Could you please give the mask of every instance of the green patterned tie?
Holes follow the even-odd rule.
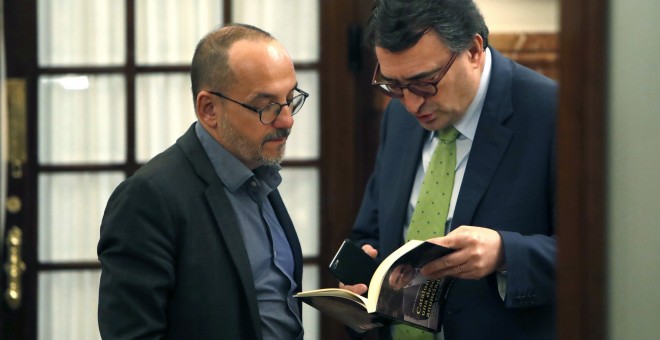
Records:
[[[440,131],[439,142],[430,161],[424,178],[406,237],[406,242],[413,239],[424,240],[444,235],[444,227],[447,219],[453,187],[456,162],[456,140],[460,132],[451,126]]]
[[[413,239],[422,240],[438,237],[444,235],[453,187],[456,164],[456,140],[460,132],[451,126],[440,131],[439,142],[431,159],[424,178],[406,237],[406,242]],[[434,339],[434,335],[416,328],[400,324],[394,326],[393,340],[419,340]]]

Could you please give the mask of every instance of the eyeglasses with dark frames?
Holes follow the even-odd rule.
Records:
[[[371,85],[375,87],[388,96],[395,98],[402,98],[404,94],[403,90],[407,88],[411,93],[425,98],[436,95],[438,90],[437,87],[438,83],[442,80],[452,65],[458,54],[457,52],[452,52],[449,60],[435,76],[431,80],[425,81],[415,81],[404,85],[399,83],[387,81],[382,81],[378,80],[380,73],[380,64],[377,63],[372,80]]]
[[[226,99],[252,111],[258,114],[261,122],[266,125],[271,124],[278,117],[281,112],[283,107],[288,106],[291,110],[291,114],[292,116],[299,112],[309,94],[297,87],[293,89],[299,93],[293,96],[291,99],[287,99],[286,103],[278,103],[272,102],[261,108],[257,108],[252,106],[235,100],[226,96],[219,92],[211,91],[206,91],[219,97]]]

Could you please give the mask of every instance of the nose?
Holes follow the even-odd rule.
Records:
[[[274,127],[280,129],[289,129],[293,126],[294,122],[294,118],[291,114],[291,109],[288,105],[283,107],[282,108],[280,113],[277,117],[271,124]]]
[[[400,99],[403,103],[409,113],[415,113],[419,111],[425,100],[425,98],[421,96],[415,94],[410,92],[407,88],[403,90],[403,97]]]

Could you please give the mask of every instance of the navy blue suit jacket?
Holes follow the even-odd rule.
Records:
[[[555,126],[557,87],[555,82],[505,58],[492,48],[492,70],[490,82],[452,220],[452,229],[462,225],[486,227],[497,230],[502,238],[507,267],[507,287],[505,301],[499,296],[495,273],[480,280],[457,280],[451,288],[444,317],[445,339],[555,339],[555,283],[556,247],[554,215],[555,201]],[[352,238],[363,244],[369,243],[379,250],[379,257],[384,258],[401,245],[408,204],[416,171],[420,161],[424,138],[427,133],[398,100],[392,100],[385,111],[382,122],[380,146],[374,172],[368,183],[364,198],[354,226]]]
[[[98,254],[102,267],[98,313],[100,333],[104,339],[262,339],[261,323],[253,277],[247,251],[251,243],[242,237],[234,210],[224,190],[225,186],[216,173],[195,133],[194,125],[172,146],[151,160],[118,187],[109,200],[102,222]],[[268,197],[291,247],[295,263],[294,278],[300,291],[302,274],[302,252],[294,227],[279,193],[276,189]]]

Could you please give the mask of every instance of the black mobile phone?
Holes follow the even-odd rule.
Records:
[[[379,264],[358,246],[347,238],[342,244],[329,265],[329,269],[333,276],[343,283],[348,285],[352,285],[362,283],[369,285],[372,276]]]

